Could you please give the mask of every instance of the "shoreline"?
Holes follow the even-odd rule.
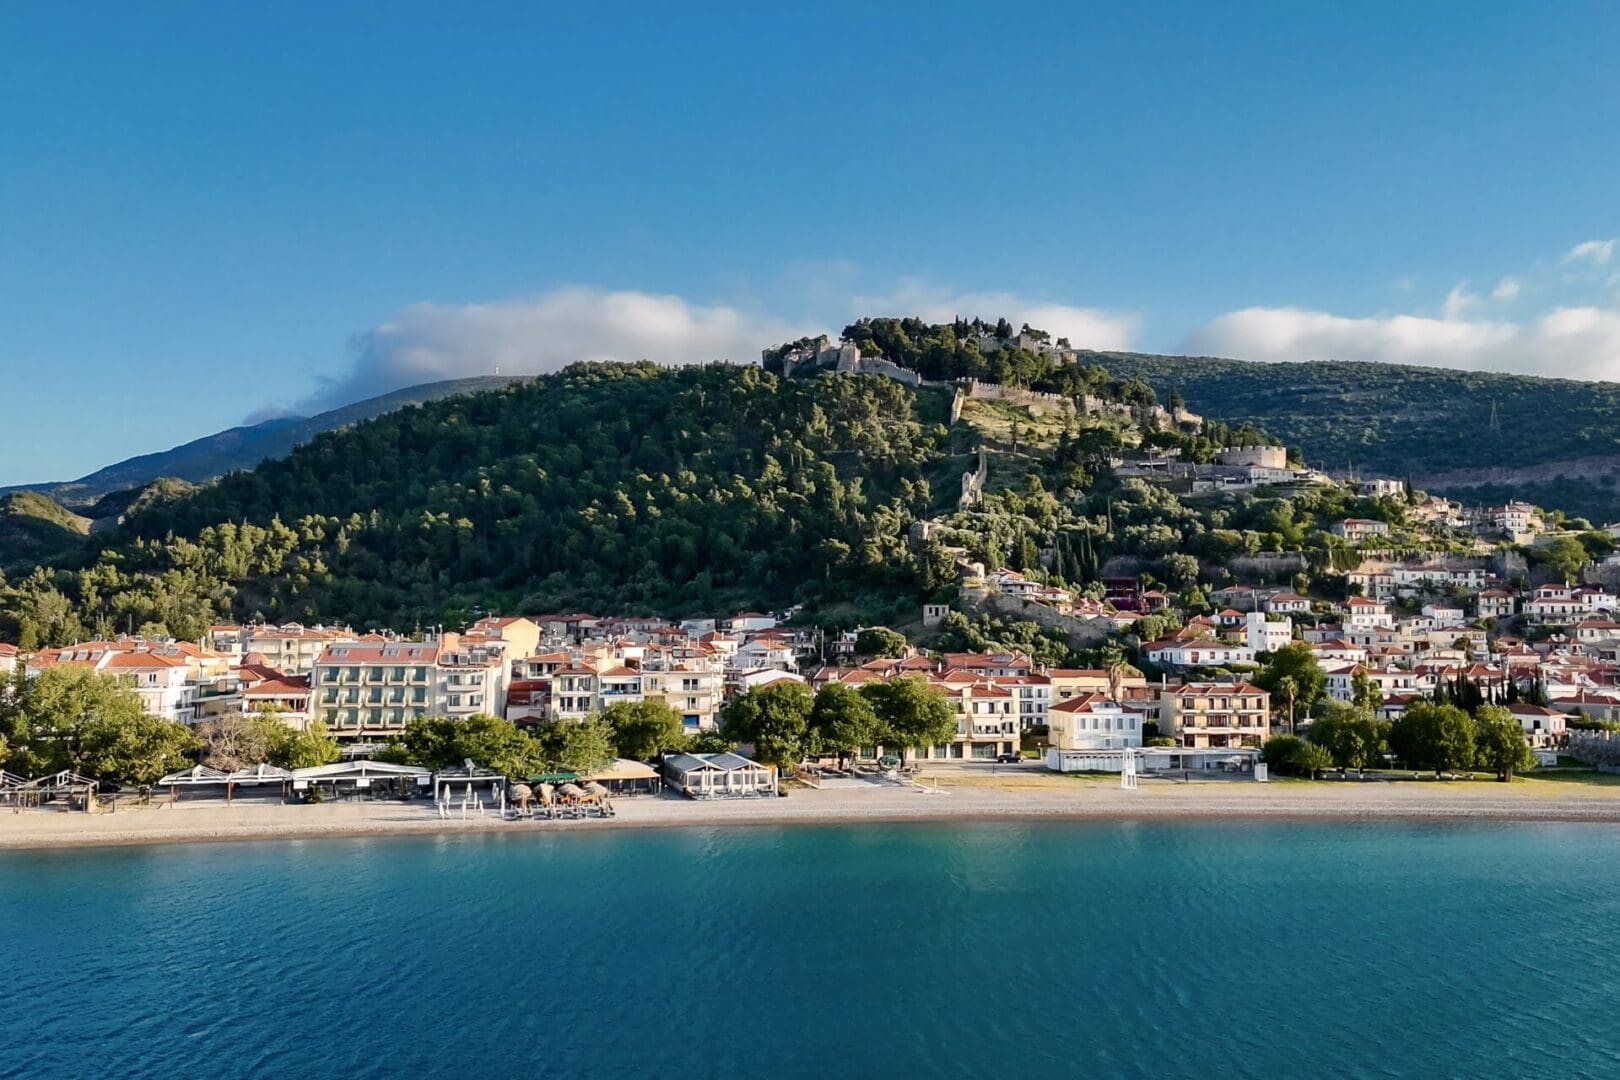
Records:
[[[95,815],[48,809],[0,813],[0,851],[35,851],[164,844],[481,834],[530,835],[668,828],[756,827],[1071,822],[1342,822],[1565,823],[1620,824],[1620,789],[1538,790],[1476,782],[1451,785],[1406,782],[1317,785],[1203,783],[1147,786],[1132,792],[1104,784],[1060,783],[1023,787],[952,787],[937,795],[869,785],[829,791],[795,790],[789,798],[694,802],[669,796],[618,799],[614,819],[503,821],[497,818],[439,818],[428,803],[343,803],[317,806],[273,803],[203,803],[134,807]]]

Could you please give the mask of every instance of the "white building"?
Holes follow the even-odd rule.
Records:
[[[1221,667],[1232,665],[1252,665],[1255,661],[1255,650],[1247,644],[1237,645],[1206,638],[1183,642],[1168,639],[1145,646],[1147,658],[1153,663],[1160,666],[1180,668]]]
[[[1476,610],[1476,617],[1482,619],[1499,619],[1513,617],[1516,597],[1510,589],[1483,589],[1475,596]]]
[[[1432,620],[1432,626],[1439,627],[1459,626],[1464,624],[1466,620],[1463,608],[1456,604],[1438,602],[1424,605],[1421,610],[1423,615]]]
[[[1351,597],[1344,602],[1345,628],[1353,630],[1369,630],[1375,628],[1393,626],[1393,620],[1386,602],[1362,597]]]
[[[1290,643],[1293,638],[1292,620],[1287,618],[1269,619],[1264,613],[1251,612],[1246,615],[1245,635],[1248,648],[1254,653],[1265,653],[1274,652]]]
[[[1567,718],[1565,714],[1550,708],[1522,703],[1518,703],[1506,707],[1519,721],[1533,747],[1557,742],[1567,733]]]

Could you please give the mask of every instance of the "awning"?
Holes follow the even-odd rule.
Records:
[[[642,762],[620,758],[608,766],[591,774],[587,779],[593,781],[627,781],[649,779],[657,779],[659,775],[656,769]]]

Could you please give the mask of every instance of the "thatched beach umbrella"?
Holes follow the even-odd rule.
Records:
[[[585,791],[592,796],[599,798],[607,795],[608,791],[605,786],[595,781],[589,781],[584,786]]]
[[[556,793],[555,788],[550,783],[541,783],[538,787],[540,801],[543,806],[550,806],[554,804]]]
[[[578,799],[584,796],[584,791],[577,785],[573,783],[566,783],[560,787],[559,794],[563,797],[569,799]]]
[[[534,792],[527,784],[519,782],[513,785],[510,792],[511,798],[520,810],[526,810],[529,802],[533,799]]]

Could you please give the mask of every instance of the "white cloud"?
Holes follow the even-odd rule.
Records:
[[[1476,306],[1479,302],[1479,297],[1468,291],[1467,282],[1460,282],[1448,294],[1442,308],[1445,319],[1450,320],[1458,319],[1470,308]]]
[[[719,360],[753,361],[767,345],[802,336],[808,329],[784,320],[723,305],[701,306],[676,296],[566,286],[530,299],[463,305],[418,303],[356,338],[353,369],[324,383],[305,408],[331,407],[413,385],[476,374],[544,374],[578,361],[650,361],[672,365]]]
[[[1563,307],[1527,322],[1404,315],[1357,318],[1295,308],[1254,307],[1224,314],[1193,333],[1186,343],[1188,351],[1262,361],[1333,359],[1417,364],[1469,369],[1511,371],[1557,377],[1620,380],[1620,312],[1599,307]]]
[[[1033,300],[1007,292],[955,294],[908,280],[886,296],[856,297],[851,309],[862,315],[916,316],[932,322],[945,322],[957,317],[993,320],[1004,317],[1016,328],[1024,323],[1050,333],[1055,338],[1067,338],[1075,348],[1102,350],[1127,350],[1133,347],[1140,320],[1136,314]]]
[[[1492,299],[1503,301],[1510,301],[1517,298],[1521,290],[1521,283],[1512,276],[1504,276],[1492,291],[1491,295]]]
[[[1600,266],[1608,263],[1612,257],[1616,241],[1612,239],[1605,240],[1591,240],[1577,244],[1567,252],[1563,259],[1563,263],[1588,262]]]

